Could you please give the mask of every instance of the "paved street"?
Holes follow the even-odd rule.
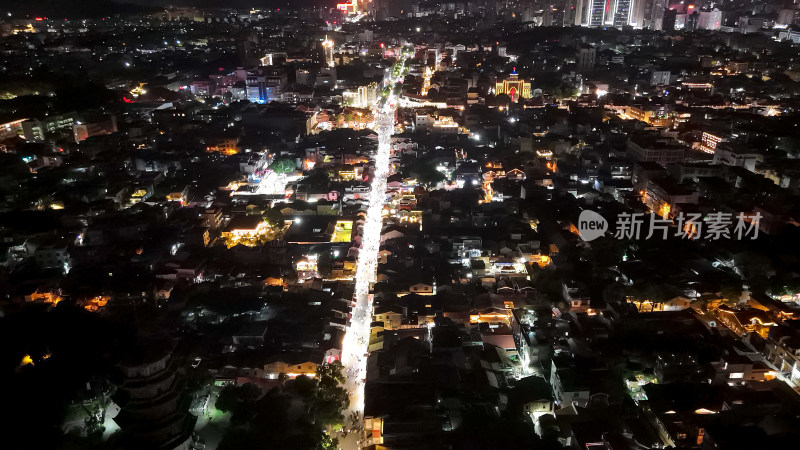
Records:
[[[350,407],[345,413],[345,425],[346,429],[351,416],[363,418],[364,398],[364,381],[366,377],[367,355],[372,315],[372,300],[369,294],[370,286],[375,280],[383,219],[381,213],[385,202],[387,178],[389,174],[390,166],[391,137],[394,131],[397,102],[391,93],[384,104],[375,107],[375,128],[379,136],[378,148],[374,158],[374,171],[366,217],[362,232],[362,243],[359,253],[351,319],[343,342],[342,361],[347,379],[345,385],[350,395]],[[345,437],[340,439],[340,447],[344,449],[356,449],[360,447],[361,433],[351,432]],[[393,89],[402,78],[402,73],[398,76],[393,74],[388,85]],[[364,421],[358,420],[358,427]],[[400,61],[401,68],[404,60]]]

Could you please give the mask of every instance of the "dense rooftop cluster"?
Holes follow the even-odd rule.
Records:
[[[51,5],[17,7],[0,18],[0,355],[9,430],[2,439],[26,440],[36,448],[182,449],[533,448],[791,448],[800,423],[800,63],[800,4],[793,2],[623,0],[430,2],[374,0],[364,3],[252,10],[136,7],[73,14]],[[365,372],[352,364],[349,344],[364,349]]]

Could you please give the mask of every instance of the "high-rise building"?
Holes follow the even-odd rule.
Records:
[[[578,11],[568,17],[581,25],[593,27],[600,26],[613,26],[617,28],[628,26],[638,29],[644,28],[661,29],[663,13],[667,6],[669,0],[576,0],[567,3],[568,7]],[[565,24],[569,14],[565,13]]]
[[[579,26],[583,24],[583,19],[585,8],[586,0],[567,0],[564,4],[564,9],[563,26]]]
[[[565,12],[565,4],[568,2],[562,1],[552,1],[544,6],[542,14],[542,26],[562,26],[564,22]],[[528,11],[532,10],[532,7],[525,10]]]
[[[334,45],[333,41],[329,40],[327,36],[321,45],[322,47],[323,60],[323,64],[329,67],[334,67]]]
[[[580,48],[578,55],[577,62],[577,71],[580,73],[585,73],[593,71],[594,69],[596,57],[596,49],[591,46],[585,45]]]
[[[674,31],[675,29],[677,17],[677,10],[673,9],[668,9],[663,12],[662,27],[662,31]]]
[[[796,7],[793,9],[784,9],[780,10],[778,14],[778,18],[776,21],[776,25],[783,26],[788,26],[793,24],[797,25],[800,24],[800,8]]]
[[[607,2],[610,0],[588,0],[587,2],[588,8],[586,25],[590,27],[602,27],[606,23]]]
[[[485,22],[489,24],[493,24],[497,21],[498,11],[498,0],[486,0],[485,17]]]
[[[676,18],[674,28],[676,30],[683,30],[686,28],[687,22],[687,14],[683,13],[678,13],[677,15],[676,13]]]
[[[689,31],[694,31],[698,29],[700,12],[699,11],[695,11],[687,15],[686,21],[686,25],[685,29]]]
[[[652,4],[652,0],[633,0],[633,4],[631,8],[631,13],[629,23],[632,27],[636,29],[640,29],[645,27],[645,14],[646,8],[648,4]]]
[[[377,101],[377,97],[378,87],[377,83],[374,82],[370,84],[358,87],[358,100],[360,107],[366,108],[370,107]]]
[[[617,28],[622,28],[626,26],[630,25],[631,19],[632,8],[635,0],[616,0],[614,3],[613,26]]]
[[[668,0],[644,0],[643,23],[643,28],[648,28],[654,30],[663,30],[663,21],[664,13],[667,8]]]
[[[248,71],[245,78],[247,97],[251,102],[264,104],[281,99],[282,90],[287,85],[287,75],[285,71],[282,67],[260,67],[259,70]]]
[[[338,3],[336,8],[344,13],[350,15],[356,15],[360,13],[360,9],[359,7],[358,0],[352,0],[346,3]]]
[[[256,55],[256,47],[259,41],[255,33],[251,31],[240,34],[238,37],[236,44],[239,57],[241,64],[245,67],[249,67],[257,65],[259,63],[259,59]]]
[[[388,18],[408,16],[412,9],[412,4],[417,2],[413,0],[372,0],[370,3],[369,10],[374,17],[379,20],[384,20]]]
[[[721,26],[722,22],[722,11],[715,9],[711,11],[700,11],[698,18],[697,29],[706,30],[719,30]]]

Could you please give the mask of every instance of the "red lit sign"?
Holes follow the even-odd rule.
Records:
[[[357,14],[357,9],[358,7],[357,0],[352,0],[348,3],[338,3],[336,8],[346,14],[350,13],[355,14]]]

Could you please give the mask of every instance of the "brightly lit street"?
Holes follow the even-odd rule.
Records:
[[[385,102],[379,102],[375,109],[375,129],[379,137],[377,150],[374,159],[374,173],[365,222],[362,231],[362,242],[358,257],[356,280],[351,317],[343,343],[341,360],[347,377],[346,388],[350,394],[350,408],[344,413],[346,429],[352,416],[363,418],[364,400],[364,384],[366,376],[368,344],[372,317],[372,300],[370,294],[370,286],[375,280],[381,231],[383,224],[382,211],[385,203],[387,178],[390,173],[390,163],[391,137],[394,131],[397,102],[392,90],[402,79],[402,68],[406,57],[401,57],[396,66],[401,70],[394,70],[387,84],[391,88]],[[340,447],[344,449],[360,448],[362,435],[357,432],[351,432],[345,437],[340,439]],[[362,423],[356,419],[356,424]]]

